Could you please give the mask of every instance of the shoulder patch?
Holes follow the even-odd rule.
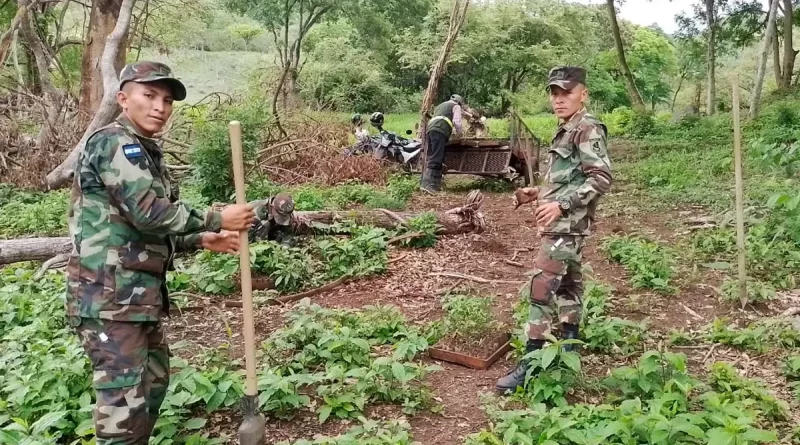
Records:
[[[128,160],[139,158],[143,156],[141,145],[137,143],[132,144],[127,144],[122,146],[122,149],[125,156]]]

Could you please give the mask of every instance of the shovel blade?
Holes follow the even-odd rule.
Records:
[[[239,430],[239,445],[264,445],[266,433],[265,428],[265,417],[261,414],[252,413],[245,416]]]

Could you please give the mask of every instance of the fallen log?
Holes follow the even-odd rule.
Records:
[[[69,237],[46,237],[42,238],[29,238],[5,240],[0,240],[0,264],[6,264],[24,261],[42,261],[47,260],[61,254],[65,254],[71,251],[71,241]]]
[[[422,215],[417,212],[389,212],[380,209],[374,210],[327,211],[302,211],[294,212],[294,221],[292,229],[296,234],[305,235],[335,232],[335,224],[350,220],[359,224],[385,228],[395,228],[400,224],[399,219],[406,221]],[[24,261],[43,261],[71,251],[71,242],[69,237],[43,237],[20,239],[0,240],[0,265]],[[481,233],[486,227],[484,215],[479,211],[483,200],[483,195],[475,189],[466,198],[465,205],[442,212],[435,212],[441,228],[437,233],[446,234]],[[214,205],[219,210],[226,205]]]

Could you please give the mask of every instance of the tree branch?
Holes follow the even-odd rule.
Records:
[[[133,9],[136,0],[123,0],[117,22],[113,30],[106,39],[105,45],[100,64],[103,80],[104,92],[100,107],[87,128],[78,144],[73,148],[65,160],[55,169],[46,176],[47,189],[54,189],[65,185],[72,175],[75,164],[83,147],[88,139],[96,130],[109,123],[114,118],[116,94],[119,88],[119,82],[114,65],[120,42],[126,37],[130,23]]]
[[[28,13],[35,6],[36,2],[35,1],[27,5],[22,2],[20,2],[19,6],[8,30],[4,32],[0,38],[0,66],[4,65],[8,55],[15,33],[20,26],[27,18]]]

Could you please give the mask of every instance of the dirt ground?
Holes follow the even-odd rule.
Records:
[[[489,227],[485,233],[442,237],[434,248],[413,250],[392,247],[389,259],[405,255],[402,260],[390,264],[385,274],[353,282],[313,297],[313,301],[323,306],[357,308],[378,303],[396,305],[413,324],[440,318],[440,295],[458,283],[457,279],[432,275],[438,272],[454,272],[507,282],[527,280],[526,272],[532,268],[538,242],[532,209],[526,206],[514,211],[510,194],[486,193],[483,208]],[[769,305],[743,309],[720,302],[716,290],[723,279],[716,273],[681,260],[673,283],[681,289],[676,296],[666,297],[640,289],[632,289],[626,280],[626,271],[619,265],[611,262],[599,248],[602,239],[612,233],[643,232],[667,245],[676,246],[689,235],[685,220],[703,214],[700,208],[664,208],[654,211],[640,194],[624,183],[616,183],[614,191],[602,199],[597,223],[585,249],[585,262],[592,270],[592,279],[614,287],[612,315],[637,321],[648,318],[651,328],[647,348],[658,348],[674,327],[690,331],[701,329],[717,317],[723,316],[740,323],[762,316],[778,314],[788,307],[800,305],[800,292],[788,293]],[[504,357],[483,372],[439,361],[442,371],[431,374],[427,381],[445,408],[442,414],[425,412],[409,418],[414,439],[424,445],[453,445],[463,443],[465,436],[488,426],[488,420],[481,408],[480,393],[492,391],[496,380],[513,367],[514,363]],[[241,310],[223,308],[220,301],[209,300],[203,311],[174,316],[170,323],[172,341],[187,340],[191,346],[177,355],[191,354],[193,347],[216,347],[223,344],[233,344],[234,355],[241,356]],[[746,376],[764,379],[782,400],[791,401],[792,397],[778,371],[781,357],[760,355],[720,345],[704,344],[673,349],[688,355],[691,373],[701,374],[716,360],[730,361]],[[304,413],[290,421],[268,420],[268,443],[312,437],[316,434],[335,435],[347,429],[348,423],[331,420],[320,426],[313,414]],[[500,319],[510,324],[520,284],[461,282],[485,294],[496,297],[495,310]],[[444,193],[439,196],[416,196],[409,207],[416,211],[448,209],[460,205],[465,194]],[[257,336],[261,341],[282,324],[282,314],[288,307],[260,307],[256,319]],[[611,368],[627,364],[625,357],[595,356],[583,351],[584,372],[590,377],[605,375]],[[211,419],[209,432],[231,434],[231,443],[235,443],[238,413],[221,413]],[[373,406],[367,412],[372,417],[398,418],[403,416],[398,406]],[[525,267],[508,263],[513,259]],[[422,360],[433,362],[426,354]]]

